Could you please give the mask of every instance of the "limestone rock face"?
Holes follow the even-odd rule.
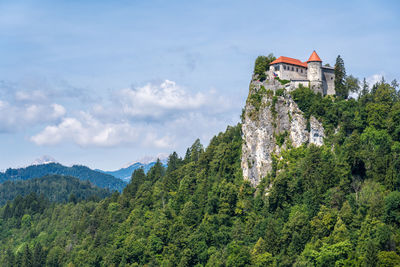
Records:
[[[282,149],[286,149],[289,144],[295,148],[307,143],[311,143],[319,146],[323,144],[324,133],[324,129],[321,123],[315,118],[311,116],[309,121],[304,117],[303,113],[294,101],[291,96],[279,82],[274,80],[262,82],[264,83],[253,80],[250,85],[250,90],[244,111],[242,129],[243,135],[242,158],[241,164],[244,178],[249,180],[255,187],[272,169],[273,157],[278,157]]]

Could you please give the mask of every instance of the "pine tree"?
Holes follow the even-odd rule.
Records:
[[[182,163],[182,159],[177,156],[179,155],[175,152],[174,152],[169,156],[168,160],[166,173],[168,174],[180,167],[181,163]]]
[[[366,80],[366,78],[364,78],[362,83],[361,88],[360,96],[364,96],[368,94],[367,93],[369,92],[369,86]]]
[[[377,262],[377,250],[376,246],[371,239],[367,242],[366,249],[364,258],[364,262],[365,266],[376,266]]]
[[[153,183],[162,178],[165,174],[165,169],[160,160],[158,158],[155,164],[149,171],[147,175],[147,179],[151,181]]]
[[[185,164],[189,162],[190,162],[190,158],[191,154],[190,148],[187,148],[183,162]]]
[[[178,179],[177,174],[173,172],[178,169],[182,164],[183,162],[176,152],[174,152],[169,156],[167,165],[166,174],[164,177],[163,181],[164,185],[164,190],[167,192],[176,190],[178,185]]]
[[[130,197],[134,197],[141,184],[146,180],[146,175],[142,167],[138,169],[134,170],[133,174],[132,174],[130,183],[125,187],[123,191],[123,195]]]
[[[9,249],[11,248],[7,249],[5,254],[3,264],[6,266],[16,266],[16,261],[15,256],[11,249]]]
[[[32,254],[30,250],[28,245],[25,245],[24,251],[23,252],[21,265],[25,267],[25,266],[27,267],[31,267],[32,265]]]
[[[193,144],[190,149],[191,153],[190,157],[191,161],[198,161],[199,157],[199,156],[204,150],[203,146],[200,141],[200,139],[196,139],[196,140]]]
[[[399,86],[399,84],[395,78],[391,83],[391,86],[395,89],[397,89]]]
[[[37,267],[44,266],[45,264],[46,256],[45,249],[44,251],[40,243],[36,243],[33,254],[32,265],[33,267]]]
[[[8,201],[3,211],[3,219],[7,219],[12,217],[13,216],[11,206],[10,208],[11,203]]]
[[[343,59],[342,59],[339,54],[338,57],[337,57],[334,69],[335,77],[335,85],[336,95],[341,97],[346,98],[348,97],[348,91],[345,85],[346,77],[346,73]]]
[[[77,199],[75,195],[76,194],[71,193],[69,197],[69,202],[71,202],[75,204],[77,203]]]

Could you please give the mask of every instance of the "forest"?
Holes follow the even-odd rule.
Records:
[[[71,201],[75,202],[89,199],[98,200],[102,199],[111,195],[111,191],[94,186],[88,181],[82,181],[74,177],[58,175],[45,175],[47,176],[27,180],[9,181],[0,184],[0,205],[3,206],[8,201],[14,200],[17,196],[24,197],[32,193],[38,195],[42,195],[52,202],[66,202]]]
[[[213,137],[206,148],[197,139],[182,158],[175,152],[169,156],[166,168],[158,161],[146,175],[143,169],[135,170],[129,183],[121,193],[116,192],[101,201],[71,201],[64,203],[50,203],[44,196],[28,195],[8,203],[0,209],[0,261],[2,266],[237,266],[398,266],[400,262],[400,191],[400,96],[397,82],[388,83],[383,79],[370,87],[364,82],[356,98],[348,98],[347,84],[343,83],[343,93],[337,97],[316,95],[308,88],[302,87],[292,92],[292,96],[306,117],[314,116],[322,122],[326,130],[326,138],[323,146],[305,145],[295,148],[289,146],[274,163],[273,171],[255,188],[243,179],[240,165],[242,140],[240,123]]]

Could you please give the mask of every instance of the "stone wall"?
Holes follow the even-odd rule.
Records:
[[[304,87],[308,87],[310,86],[309,81],[310,80],[292,80],[290,84],[290,91],[292,91],[296,89],[301,85]]]
[[[335,87],[334,82],[335,78],[334,69],[330,67],[322,67],[323,79],[324,95],[334,95],[335,93]]]

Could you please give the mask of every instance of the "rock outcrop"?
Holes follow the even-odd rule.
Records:
[[[279,158],[280,152],[289,146],[298,147],[304,144],[311,143],[319,146],[323,144],[324,132],[322,125],[317,119],[312,116],[307,120],[302,112],[292,98],[289,92],[292,88],[282,85],[279,81],[275,80],[260,82],[253,79],[250,85],[249,95],[244,109],[242,130],[243,134],[242,161],[243,176],[250,181],[252,185],[256,186],[272,169],[273,161],[273,157]]]

